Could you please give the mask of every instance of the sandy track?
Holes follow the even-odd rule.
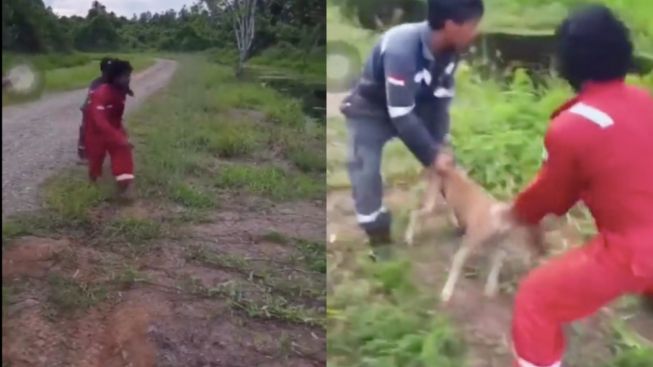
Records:
[[[81,116],[79,108],[85,97],[86,89],[53,94],[34,102],[3,108],[2,117],[2,217],[20,212],[33,210],[39,208],[38,188],[48,177],[62,169],[73,165],[76,160],[76,143]],[[170,60],[158,60],[153,66],[142,72],[133,76],[132,87],[136,97],[128,97],[127,106],[127,113],[133,110],[154,93],[162,88],[168,83],[177,67],[177,62]]]

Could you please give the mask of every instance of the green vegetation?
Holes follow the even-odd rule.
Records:
[[[632,29],[633,38],[640,52],[653,54],[653,26],[649,19],[653,11],[653,2],[638,0],[555,0],[551,1],[529,0],[485,0],[486,12],[483,23],[483,27],[487,32],[499,31],[519,34],[552,33],[562,19],[573,9],[584,4],[593,3],[605,4],[615,10]],[[332,3],[343,5],[345,15],[350,19],[362,24],[368,29],[372,29],[376,26],[371,17],[363,15],[375,12],[383,16],[391,14],[390,9],[395,8],[405,9],[405,16],[407,20],[418,21],[422,19],[424,0],[386,0],[381,8],[376,0],[331,0]]]
[[[362,269],[355,273],[341,268],[329,274],[329,278],[338,278],[333,290],[328,296],[328,342],[329,365],[337,367],[343,366],[412,366],[417,367],[440,366],[446,367],[463,366],[465,348],[460,337],[444,317],[437,315],[435,311],[430,311],[435,303],[431,295],[417,291],[413,283],[410,262],[402,260],[372,265],[361,263]]]
[[[536,0],[486,0],[488,12],[485,22],[487,30],[512,30],[518,32],[522,30],[553,30],[564,16],[572,9],[583,4],[592,3],[602,3],[615,10],[629,26],[633,33],[633,38],[640,51],[649,53],[653,52],[653,27],[648,16],[653,13],[653,2],[637,0],[599,0],[595,1],[579,0],[559,0],[544,2]]]
[[[438,293],[431,288],[426,292],[414,292],[424,281],[409,274],[410,264],[401,257],[383,264],[369,265],[365,260],[351,261],[352,250],[363,247],[361,243],[340,242],[331,245],[329,254],[328,285],[328,310],[329,366],[464,366],[465,349],[460,346],[463,341],[456,331],[461,327],[446,319],[447,311],[437,307],[433,297]],[[510,198],[532,179],[540,164],[543,151],[542,138],[552,111],[572,95],[572,91],[562,80],[550,75],[539,75],[537,86],[523,69],[495,78],[482,78],[472,65],[463,64],[457,74],[457,95],[452,108],[452,137],[458,158],[471,176],[498,197]],[[383,158],[383,177],[391,188],[388,192],[401,191],[401,187],[415,185],[422,167],[400,141],[392,141],[386,147]],[[346,171],[346,129],[342,117],[333,117],[327,121],[327,182],[329,189],[350,188]],[[500,25],[496,15],[510,16],[521,21],[509,24],[513,30],[529,24],[527,31],[547,29],[529,25],[547,18],[542,9],[544,2],[488,0],[488,28]],[[335,6],[328,6],[328,41],[345,41],[353,45],[364,58],[379,35],[352,25]],[[625,325],[619,335],[605,341],[608,345],[619,344],[614,361],[606,361],[606,367],[649,366],[653,360],[652,352],[642,344],[634,345]],[[648,4],[623,1],[618,10],[638,17],[637,10],[625,8],[629,4],[644,14]],[[641,77],[631,76],[629,81],[653,91],[653,73]],[[396,210],[397,227],[401,227],[409,203]],[[531,9],[523,4],[532,6],[533,16],[523,14]],[[431,271],[445,273],[444,269],[430,267]],[[549,26],[561,18],[551,17]],[[640,29],[641,25],[632,20],[633,27]],[[335,218],[336,223],[341,224],[343,220]],[[652,44],[640,41],[640,45]]]

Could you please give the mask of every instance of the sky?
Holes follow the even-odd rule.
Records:
[[[99,0],[106,7],[108,11],[112,11],[121,16],[131,17],[134,13],[139,14],[148,10],[153,13],[160,12],[170,9],[180,10],[184,4],[189,6],[195,2],[194,0]],[[66,16],[74,15],[85,16],[92,3],[92,0],[44,0],[45,5],[51,7],[57,15]]]

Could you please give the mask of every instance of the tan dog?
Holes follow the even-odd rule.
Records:
[[[438,198],[442,194],[451,212],[452,223],[464,232],[461,245],[454,257],[447,281],[441,293],[441,301],[448,302],[452,296],[457,281],[460,276],[467,258],[476,250],[490,251],[490,270],[485,287],[485,295],[491,297],[499,291],[499,275],[506,256],[515,255],[531,265],[535,255],[544,255],[545,251],[542,234],[539,227],[528,227],[513,223],[505,218],[507,204],[498,201],[469,177],[460,167],[456,166],[452,154],[447,150],[440,154],[435,168],[428,168],[428,184],[423,207],[412,212],[405,237],[408,244],[412,245],[415,231],[421,218],[434,212]]]

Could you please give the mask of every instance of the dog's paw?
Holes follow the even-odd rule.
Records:
[[[448,303],[451,299],[453,295],[453,289],[448,288],[450,287],[445,287],[442,291],[440,295],[440,299],[442,303]]]
[[[335,243],[337,239],[337,237],[336,233],[331,233],[329,236],[329,243]]]
[[[412,233],[413,232],[407,232],[404,237],[404,241],[409,247],[414,245],[414,237]]]

